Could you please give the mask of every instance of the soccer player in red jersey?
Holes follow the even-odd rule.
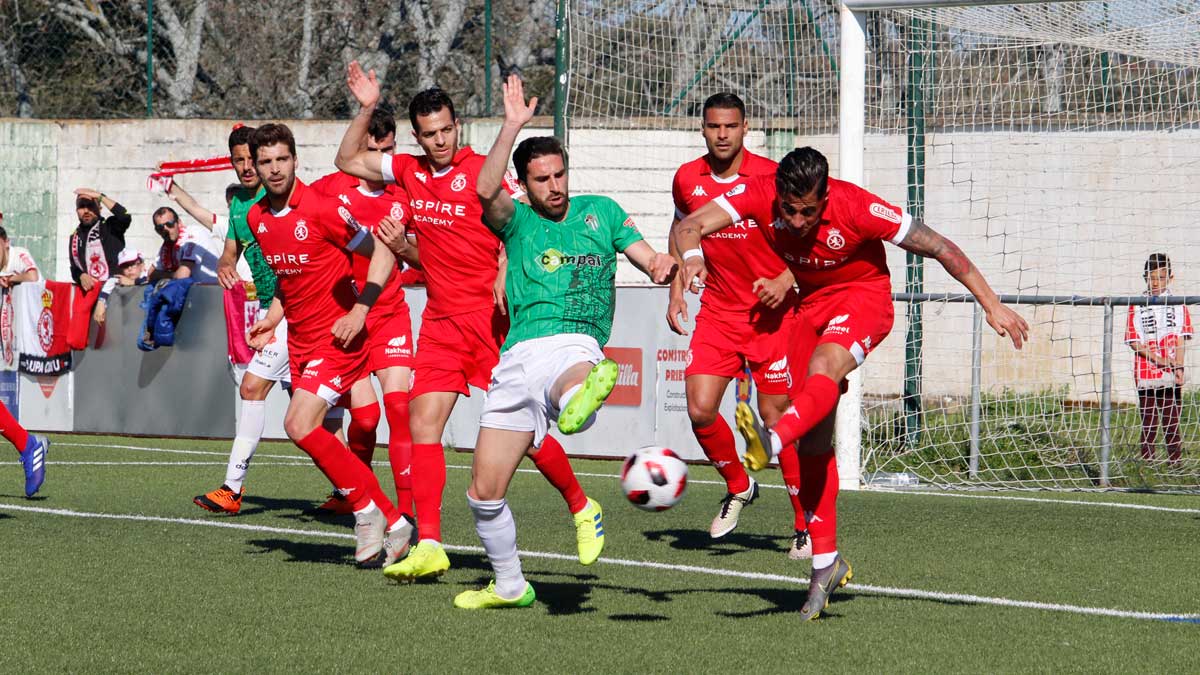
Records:
[[[414,137],[424,152],[421,156],[400,153],[389,158],[362,151],[360,144],[380,95],[378,82],[354,61],[348,68],[348,86],[362,107],[346,132],[335,163],[340,170],[360,178],[399,184],[408,195],[411,229],[416,237],[426,278],[428,303],[423,314],[410,394],[413,491],[420,541],[408,558],[384,571],[391,579],[406,580],[437,576],[450,567],[441,543],[441,508],[447,473],[441,435],[459,396],[470,394],[468,385],[487,389],[509,326],[504,306],[501,246],[495,233],[483,223],[483,209],[476,194],[476,180],[486,157],[458,144],[460,125],[451,100],[443,90],[435,88],[418,93],[408,105]],[[559,490],[573,515],[582,558],[584,549],[592,549],[598,506],[586,497],[559,442],[550,437],[530,455],[540,472]],[[519,194],[520,186],[510,175],[504,183],[509,192]]]
[[[384,494],[371,470],[355,458],[339,439],[321,426],[327,411],[365,374],[368,360],[364,323],[396,268],[395,256],[367,230],[348,223],[337,202],[325,197],[294,177],[297,163],[294,136],[284,124],[267,124],[254,131],[249,148],[267,194],[247,213],[247,223],[254,232],[265,260],[278,277],[278,292],[266,318],[255,323],[250,332],[250,345],[257,349],[265,346],[282,317],[288,320],[288,344],[293,395],[284,420],[285,431],[351,503],[356,521],[356,561],[366,564],[382,552],[387,565],[406,554],[414,526],[409,518],[402,516]],[[366,285],[360,290],[355,290],[349,252],[370,259]]]
[[[409,386],[414,350],[410,312],[401,284],[401,274],[392,275],[367,320],[368,344],[368,371],[379,379],[389,426],[388,456],[397,491],[397,508],[405,515],[413,515],[410,465],[412,444],[409,426]],[[408,219],[406,209],[407,197],[398,186],[361,179],[336,171],[314,182],[310,187],[336,200],[339,213],[344,209],[343,219],[356,222],[378,236],[380,226],[402,230]],[[350,391],[349,406],[351,420],[347,430],[348,445],[353,453],[369,467],[372,461],[381,411],[369,375],[354,384]],[[391,155],[395,147],[395,120],[389,112],[377,108],[371,117],[366,140],[367,152]],[[369,266],[368,258],[355,256],[352,262],[356,287],[365,288]],[[343,495],[335,492],[321,508],[334,513],[348,513],[350,505]],[[416,262],[416,247],[406,245],[406,236],[394,240],[411,263]]]
[[[688,413],[697,439],[706,456],[726,482],[727,493],[710,527],[710,537],[721,538],[736,528],[742,508],[758,498],[758,486],[739,461],[731,429],[717,410],[730,381],[748,364],[757,389],[760,414],[765,424],[772,426],[788,406],[787,388],[791,378],[788,360],[788,324],[794,317],[798,301],[791,272],[758,231],[760,223],[747,219],[700,241],[709,272],[690,344],[685,379]],[[675,224],[729,189],[756,176],[774,176],[776,162],[745,150],[743,139],[748,128],[743,101],[733,93],[717,93],[704,102],[701,127],[708,153],[679,167],[673,179]],[[795,559],[812,557],[804,517],[798,498],[799,468],[795,455],[780,455],[781,469],[793,504],[795,532],[789,556]],[[667,321],[674,332],[686,336],[687,307],[681,282],[672,283]],[[738,403],[736,420],[749,445],[763,442],[754,427],[754,414],[746,403]]]
[[[771,225],[762,229],[773,247],[788,263],[801,294],[801,314],[816,334],[806,335],[803,327],[793,327],[793,359],[807,357],[807,377],[793,388],[792,405],[772,428],[770,454],[797,447],[801,460],[801,502],[809,517],[814,557],[809,593],[800,613],[805,621],[816,618],[826,605],[832,589],[845,585],[852,575],[850,565],[838,554],[836,540],[837,465],[832,447],[833,420],[842,382],[889,333],[894,318],[890,281],[883,244],[886,240],[910,252],[935,259],[974,296],[984,310],[990,326],[1020,349],[1029,334],[1026,321],[1002,303],[979,271],[958,246],[906,212],[854,184],[828,177],[828,160],[819,152],[809,147],[793,150],[781,162],[774,177],[760,177],[739,185],[682,220],[672,233],[685,261],[682,281],[686,288],[709,277],[700,245],[701,237],[748,218]]]

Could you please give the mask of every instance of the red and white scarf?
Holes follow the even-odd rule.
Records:
[[[71,236],[71,250],[72,260],[78,268],[82,269],[98,281],[102,282],[109,278],[109,269],[107,259],[101,239],[100,222],[97,222],[87,230],[84,256],[85,260],[80,260],[79,233],[78,228]]]

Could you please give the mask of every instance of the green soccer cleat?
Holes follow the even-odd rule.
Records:
[[[533,586],[527,582],[524,593],[516,599],[506,599],[499,596],[495,590],[495,583],[493,580],[485,589],[464,591],[456,596],[453,603],[455,607],[465,609],[480,609],[526,607],[534,603],[536,598]]]
[[[595,500],[588,498],[586,507],[578,513],[573,515],[574,522],[577,533],[577,541],[579,561],[584,565],[591,565],[598,559],[604,547],[605,539],[602,508]]]
[[[420,541],[404,559],[385,567],[383,573],[387,578],[397,581],[408,582],[439,577],[449,569],[450,563],[444,549],[440,544],[430,541]]]
[[[572,396],[565,409],[559,414],[558,429],[565,434],[573,434],[581,431],[592,416],[602,405],[615,386],[619,371],[618,365],[612,359],[603,359],[592,368],[580,389]]]
[[[827,568],[813,571],[807,598],[801,609],[801,620],[806,622],[818,618],[820,614],[829,604],[829,598],[833,591],[846,585],[851,581],[853,574],[851,566],[838,554],[833,564]]]
[[[746,449],[743,459],[743,464],[746,469],[753,472],[760,471],[768,466],[771,458],[768,450],[765,446],[767,435],[758,421],[757,417],[749,405],[740,401],[735,408],[735,419],[736,425],[746,442]]]

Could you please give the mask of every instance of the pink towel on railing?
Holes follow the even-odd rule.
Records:
[[[249,329],[257,319],[258,300],[249,300],[244,282],[224,292],[224,308],[227,331],[227,351],[231,363],[238,365],[247,365],[253,358],[254,352],[246,342],[246,336]]]

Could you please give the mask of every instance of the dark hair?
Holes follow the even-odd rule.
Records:
[[[702,113],[702,117],[710,108],[727,109],[735,109],[739,111],[744,120],[746,116],[746,109],[743,100],[738,96],[730,92],[719,92],[708,97],[703,104]]]
[[[255,129],[249,141],[249,147],[252,160],[257,162],[257,150],[262,147],[267,147],[278,144],[286,144],[292,156],[296,155],[295,139],[291,131],[286,125],[277,123],[269,123]]]
[[[6,229],[2,226],[0,226],[0,239],[4,240],[8,240],[8,235]]]
[[[227,201],[232,199],[242,187],[239,183],[233,183],[226,186],[225,191],[225,197]]]
[[[156,231],[157,232],[161,232],[163,226],[158,223],[157,219],[170,212],[177,225],[179,221],[179,215],[172,207],[163,206],[155,210],[152,215],[152,222]]]
[[[824,196],[828,188],[828,162],[823,154],[811,147],[793,149],[781,161],[776,172],[776,190],[780,196],[803,197],[815,191],[818,197]]]
[[[418,131],[417,116],[432,114],[443,109],[449,109],[452,120],[457,120],[453,102],[450,97],[442,88],[436,86],[417,93],[410,102],[408,111],[411,125],[414,131]]]
[[[1172,274],[1170,260],[1167,254],[1163,253],[1152,253],[1145,262],[1144,269],[1144,278],[1148,278],[1149,274],[1153,271],[1160,269],[1166,269],[1169,276]]]
[[[235,147],[241,145],[249,145],[253,134],[257,130],[253,127],[241,125],[235,127],[228,137],[228,147],[231,153]]]
[[[565,168],[568,163],[568,153],[557,137],[549,136],[528,137],[518,145],[512,156],[518,179],[522,182],[526,181],[528,165],[532,160],[542,156],[557,155],[561,157]]]
[[[377,140],[385,137],[390,134],[395,134],[396,130],[396,124],[393,114],[389,111],[377,107],[372,113],[369,124],[368,131],[371,138]]]

